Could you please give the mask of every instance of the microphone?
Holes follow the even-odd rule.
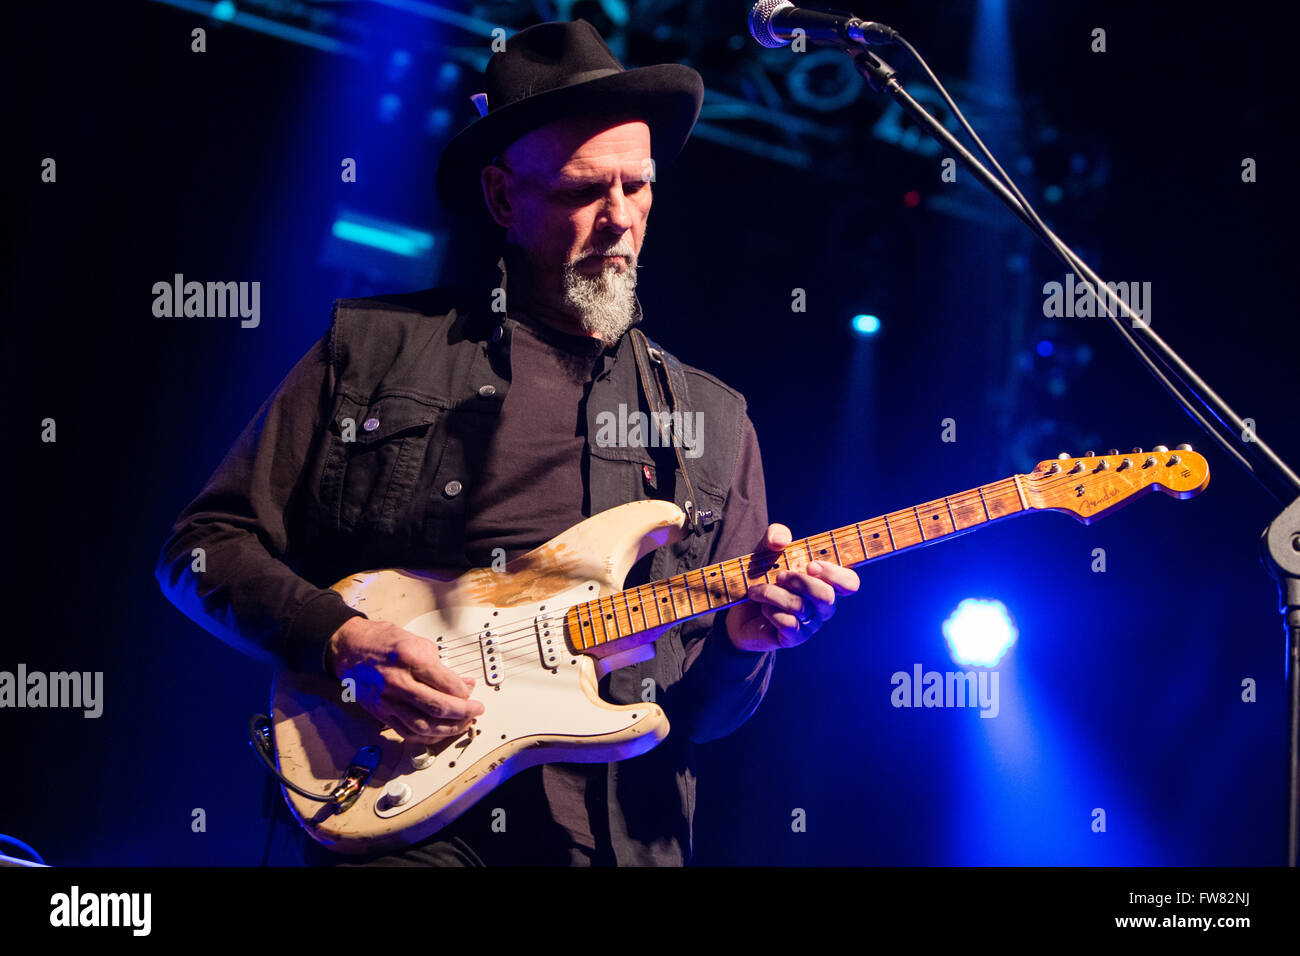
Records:
[[[880,23],[862,20],[849,14],[797,8],[788,0],[758,0],[750,12],[750,33],[759,44],[768,48],[776,48],[789,44],[799,30],[812,42],[849,46],[883,45],[893,42],[897,35],[896,31]]]

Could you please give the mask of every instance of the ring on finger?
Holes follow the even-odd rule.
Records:
[[[812,623],[814,617],[814,613],[811,606],[806,598],[801,598],[801,612],[795,615],[801,626],[806,626]]]

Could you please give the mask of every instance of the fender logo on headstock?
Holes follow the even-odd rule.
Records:
[[[1090,453],[1071,462],[1067,455],[1041,462],[1027,478],[1028,505],[1032,508],[1063,511],[1088,523],[1128,500],[1157,489],[1175,498],[1191,498],[1205,488],[1209,480],[1208,462],[1187,445],[1181,445],[1172,453],[1164,446],[1158,445],[1148,454],[1137,448],[1125,456],[1115,451],[1102,457]]]

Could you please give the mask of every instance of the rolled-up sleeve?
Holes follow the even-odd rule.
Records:
[[[162,591],[175,606],[206,630],[252,657],[314,673],[324,673],[323,654],[330,636],[349,618],[363,615],[347,606],[336,591],[319,587],[299,576],[289,565],[291,516],[303,490],[304,473],[313,445],[330,411],[334,379],[330,361],[329,336],[324,337],[297,363],[248,424],[197,497],[179,515],[161,549],[154,572]]]
[[[768,690],[773,666],[773,652],[752,652],[739,650],[730,642],[725,626],[727,610],[690,620],[679,630],[684,652],[684,673],[678,689],[679,706],[684,703],[691,740],[699,744],[734,733],[754,712]],[[709,564],[752,553],[763,538],[768,523],[764,477],[757,437],[752,423],[746,418],[735,474],[724,506],[723,521],[710,553]]]

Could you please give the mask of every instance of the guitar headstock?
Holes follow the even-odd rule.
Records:
[[[1171,451],[1160,444],[1148,452],[1136,448],[1128,454],[1119,454],[1114,448],[1101,457],[1090,452],[1078,458],[1064,453],[1057,459],[1040,462],[1023,483],[1032,508],[1069,512],[1087,524],[1155,489],[1180,499],[1190,498],[1200,493],[1209,483],[1209,468],[1205,458],[1184,444]]]

